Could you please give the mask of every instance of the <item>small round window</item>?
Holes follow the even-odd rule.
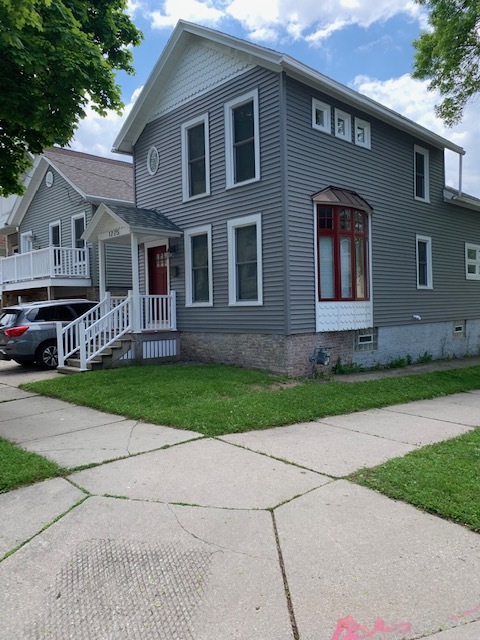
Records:
[[[49,170],[46,174],[45,179],[45,183],[47,187],[51,187],[53,184],[54,180],[53,173],[50,171]]]
[[[159,155],[158,151],[156,147],[152,146],[149,150],[147,156],[147,168],[149,175],[153,175],[157,172],[159,165]]]

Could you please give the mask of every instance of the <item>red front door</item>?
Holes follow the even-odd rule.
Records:
[[[166,261],[163,255],[167,249],[165,245],[154,247],[148,249],[148,267],[149,295],[168,295],[168,277]]]

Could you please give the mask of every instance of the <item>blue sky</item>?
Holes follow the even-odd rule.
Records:
[[[119,74],[118,79],[126,106],[124,117],[111,114],[104,120],[91,111],[80,125],[71,148],[101,155],[111,155],[110,149],[122,123],[170,36],[178,19],[189,20],[288,54],[340,82],[363,93],[462,146],[468,151],[464,161],[463,189],[480,198],[480,121],[477,104],[469,105],[461,124],[452,129],[446,129],[435,116],[433,108],[439,97],[427,90],[427,82],[413,80],[410,75],[413,67],[414,49],[412,42],[428,24],[424,8],[409,0],[276,0],[129,0],[129,11],[135,24],[144,32],[144,41],[134,52],[135,77]],[[458,160],[454,153],[447,161],[447,183],[458,186]]]

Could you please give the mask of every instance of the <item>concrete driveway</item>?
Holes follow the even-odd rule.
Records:
[[[0,580],[1,640],[67,639],[272,640],[396,640],[428,637],[432,640],[478,640],[480,636],[480,536],[342,479],[353,470],[404,454],[421,446],[461,434],[480,424],[480,391],[273,429],[211,439],[192,432],[142,423],[22,392],[16,386],[25,379],[59,374],[23,371],[16,364],[0,363],[0,435],[70,468],[98,465],[74,471],[65,479],[55,479],[0,495]]]

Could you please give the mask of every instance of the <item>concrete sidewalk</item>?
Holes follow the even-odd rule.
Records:
[[[0,640],[102,640],[106,639],[233,640],[396,640],[428,637],[432,640],[480,640],[480,537],[470,531],[341,479],[361,466],[371,466],[428,444],[458,435],[480,425],[480,391],[278,428],[212,439],[190,432],[136,422],[23,392],[16,385],[31,374],[10,363],[0,363],[0,435],[71,468],[99,462],[95,467],[0,495],[0,557],[13,550],[0,564]]]

